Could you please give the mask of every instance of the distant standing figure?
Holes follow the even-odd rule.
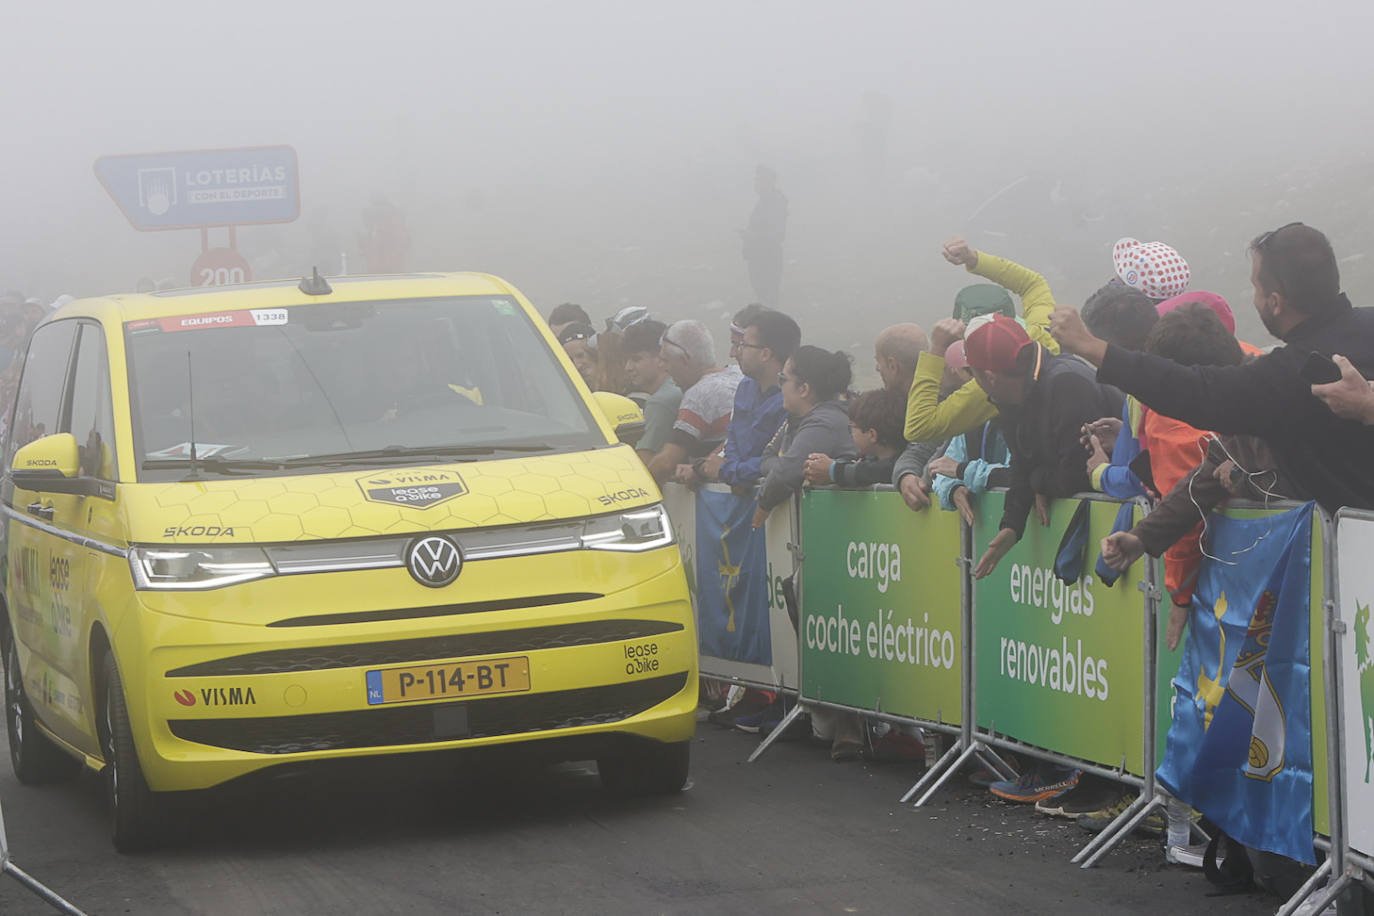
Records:
[[[362,213],[364,231],[360,236],[360,247],[369,273],[377,274],[405,272],[410,238],[404,214],[399,207],[381,195],[374,195],[370,204]]]
[[[779,306],[781,276],[783,265],[783,247],[787,218],[787,200],[777,186],[777,175],[771,168],[760,164],[755,171],[755,188],[758,198],[750,216],[748,225],[741,233],[743,240],[743,257],[747,265],[751,284],[757,299],[764,307],[775,308]]]

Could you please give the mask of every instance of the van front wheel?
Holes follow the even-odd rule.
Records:
[[[162,838],[163,822],[162,806],[156,794],[147,787],[137,755],[121,680],[112,653],[107,652],[104,658],[101,721],[101,741],[105,764],[103,772],[112,825],[112,843],[120,853],[136,852],[154,848]]]

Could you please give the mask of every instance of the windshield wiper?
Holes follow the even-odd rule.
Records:
[[[194,461],[188,457],[183,458],[147,458],[141,464],[141,470],[186,469],[204,469],[223,474],[248,473],[265,470],[277,470],[283,467],[283,462],[275,460],[232,459],[217,457],[198,457]]]
[[[193,470],[199,468],[223,475],[248,474],[259,471],[276,471],[288,468],[343,465],[354,462],[393,461],[400,459],[425,458],[475,458],[488,456],[501,452],[538,452],[554,450],[555,446],[545,443],[521,443],[505,445],[479,446],[445,445],[431,446],[389,446],[379,449],[309,455],[297,455],[266,459],[239,459],[216,457],[198,457],[194,462],[188,457],[166,458],[147,458],[141,463],[142,470],[187,469]]]
[[[519,443],[481,446],[455,445],[405,446],[393,445],[378,449],[352,451],[290,457],[281,459],[278,463],[283,466],[294,466],[380,460],[393,460],[399,458],[472,458],[488,456],[501,452],[534,452],[551,451],[556,447],[547,443]]]

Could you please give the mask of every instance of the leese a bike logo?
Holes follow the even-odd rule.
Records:
[[[359,479],[358,484],[366,500],[417,509],[427,509],[463,495],[468,491],[457,472],[436,470],[409,471],[401,470],[376,473]]]

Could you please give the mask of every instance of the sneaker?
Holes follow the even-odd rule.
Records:
[[[849,762],[861,759],[864,753],[864,745],[862,741],[850,739],[839,739],[832,744],[831,751],[831,759],[836,762]]]
[[[874,740],[868,759],[874,762],[918,762],[924,765],[926,760],[926,750],[924,742],[920,739],[907,734],[898,729],[894,728]]]
[[[1069,771],[1067,775],[1060,778],[1051,777],[1052,781],[1046,782],[1040,773],[1033,768],[1022,774],[1017,780],[995,782],[989,786],[989,792],[1006,800],[1021,803],[1031,803],[1056,797],[1072,789],[1078,782],[1081,771],[1076,769]]]
[[[1117,790],[1108,786],[1103,786],[1099,780],[1097,784],[1089,783],[1081,783],[1068,792],[1053,798],[1038,801],[1035,806],[1037,811],[1046,815],[1076,819],[1083,815],[1097,812],[1111,805],[1117,799]]]
[[[980,788],[988,789],[995,783],[1002,781],[1000,775],[996,774],[980,765],[968,774],[967,779],[973,785]]]
[[[732,727],[749,734],[768,733],[779,725],[784,715],[782,701],[777,701],[754,712],[748,712],[738,715],[733,719]]]
[[[725,685],[715,681],[703,679],[699,682],[699,707],[712,713],[725,708],[731,703],[730,689]]]
[[[1110,825],[1135,802],[1138,796],[1131,794],[1123,794],[1115,804],[1098,811],[1079,815],[1077,822],[1081,828],[1093,833],[1099,833]],[[1138,832],[1153,836],[1163,836],[1167,826],[1167,819],[1165,812],[1156,808],[1136,828]]]
[[[1199,869],[1203,868],[1204,857],[1207,847],[1207,843],[1184,846],[1173,845],[1165,847],[1165,860],[1170,863]],[[1216,864],[1220,867],[1224,861],[1224,855],[1218,855]]]
[[[709,713],[707,719],[710,723],[725,728],[733,728],[737,719],[752,717],[766,710],[770,704],[760,695],[751,691],[735,705]]]

